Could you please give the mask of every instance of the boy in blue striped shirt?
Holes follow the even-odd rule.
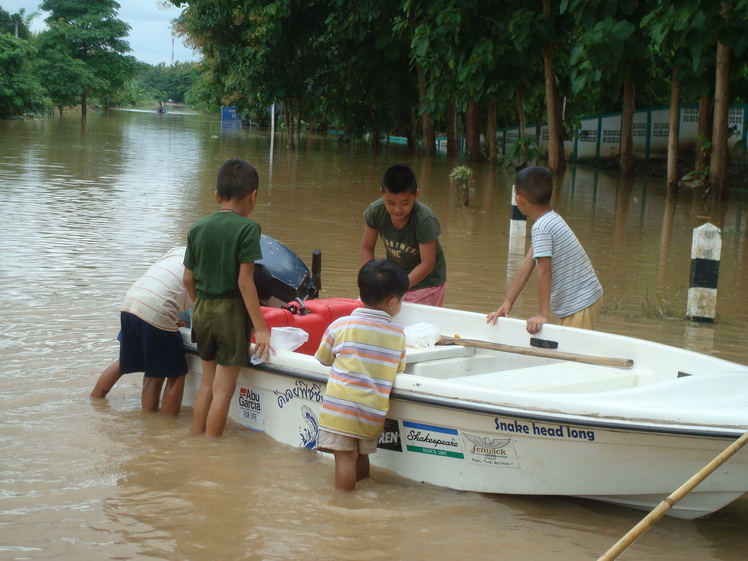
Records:
[[[548,320],[551,310],[558,318],[561,325],[595,330],[597,317],[601,306],[603,290],[587,255],[577,238],[566,223],[550,206],[553,184],[551,171],[538,166],[522,169],[515,177],[516,203],[520,211],[534,220],[532,231],[532,244],[517,271],[506,299],[498,309],[487,316],[487,323],[495,323],[499,317],[507,317],[537,264],[537,272],[539,313],[527,320],[527,331],[531,334],[537,333]]]
[[[368,455],[375,452],[389,406],[389,397],[396,374],[405,369],[405,336],[402,327],[391,322],[400,310],[403,298],[409,287],[408,277],[397,265],[386,259],[370,260],[359,271],[358,284],[363,307],[357,309],[350,315],[336,320],[327,328],[315,357],[323,364],[331,366],[319,420],[320,430],[318,449],[333,453],[335,460],[335,487],[344,490],[354,490],[357,481],[369,476],[370,465]]]

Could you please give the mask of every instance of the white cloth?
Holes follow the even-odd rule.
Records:
[[[178,314],[192,308],[192,303],[183,282],[184,267],[183,263],[185,248],[181,247],[172,249],[147,270],[145,274],[136,281],[126,294],[121,311],[130,313],[157,328],[167,331],[178,331],[177,318]]]

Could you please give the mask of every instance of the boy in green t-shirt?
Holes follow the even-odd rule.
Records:
[[[253,166],[244,160],[234,159],[226,161],[219,169],[215,195],[221,210],[197,220],[189,231],[184,263],[184,283],[193,302],[193,334],[202,363],[202,381],[194,403],[192,433],[219,437],[223,432],[240,367],[249,366],[249,342],[254,329],[255,344],[254,355],[264,360],[268,359],[270,335],[261,312],[259,299],[253,277],[256,261],[262,258],[260,243],[260,226],[248,218],[255,206],[259,181],[257,172]]]
[[[441,232],[439,222],[433,211],[417,200],[419,192],[415,175],[408,166],[394,165],[387,169],[383,176],[381,187],[382,198],[370,204],[364,213],[365,225],[360,254],[362,265],[374,258],[374,251],[378,237],[382,237],[387,259],[394,262],[407,273],[409,280],[409,289],[404,301],[440,306],[444,303],[446,277],[446,265],[443,252],[438,237]]]

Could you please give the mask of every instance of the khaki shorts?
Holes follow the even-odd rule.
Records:
[[[355,451],[365,455],[374,454],[377,450],[378,438],[370,439],[353,437],[330,432],[320,428],[317,450],[326,452],[341,451]]]
[[[200,358],[206,361],[213,361],[222,366],[249,366],[249,347],[252,325],[242,299],[204,299],[198,298],[193,307],[193,340],[197,345]]]
[[[594,303],[586,308],[579,311],[571,315],[559,319],[559,325],[570,327],[592,330],[595,330],[597,320],[602,304],[602,296]]]

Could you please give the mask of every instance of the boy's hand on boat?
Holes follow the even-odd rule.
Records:
[[[548,322],[547,317],[540,314],[537,314],[527,320],[526,328],[529,334],[535,334],[541,330],[544,324]]]
[[[254,337],[255,344],[252,355],[252,362],[255,363],[267,362],[269,360],[272,349],[270,345],[270,332],[267,330],[255,330]]]
[[[496,324],[499,317],[509,317],[509,312],[511,311],[512,305],[506,300],[496,311],[491,313],[486,316],[486,323]]]

